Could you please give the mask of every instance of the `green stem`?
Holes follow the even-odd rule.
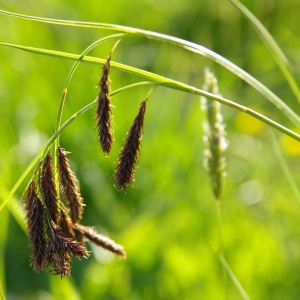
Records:
[[[57,115],[55,131],[56,131],[60,128],[62,116],[63,109],[69,85],[73,75],[81,61],[84,56],[93,49],[102,43],[110,39],[118,38],[126,36],[126,34],[122,33],[120,34],[116,34],[108,36],[107,36],[96,41],[88,46],[81,54],[79,58],[73,65],[68,75],[64,86],[62,95]],[[59,195],[59,177],[58,170],[57,165],[58,167],[58,157],[59,139],[59,135],[55,141],[54,150],[54,161],[55,178],[57,194]]]
[[[218,220],[218,232],[219,248],[219,252],[224,256],[223,236],[222,229],[222,214],[221,205],[221,201],[220,199],[216,199],[215,201],[217,218]],[[225,267],[223,267],[223,278],[225,289],[225,299],[229,298],[228,297],[227,284],[227,275]]]
[[[200,45],[167,35],[149,31],[130,27],[113,24],[90,22],[71,21],[67,20],[61,20],[31,16],[14,13],[2,10],[0,10],[0,13],[11,16],[29,20],[59,25],[104,29],[129,33],[135,35],[170,43],[174,45],[185,49],[186,50],[202,55],[212,60],[226,68],[249,84],[263,95],[285,114],[300,128],[300,119],[298,115],[277,96],[255,78],[231,62],[220,55]]]
[[[280,124],[264,116],[253,110],[229,100],[220,96],[215,95],[196,88],[180,82],[149,72],[115,62],[111,62],[111,67],[119,70],[137,75],[145,79],[153,81],[163,86],[169,87],[169,88],[186,92],[193,94],[204,96],[217,101],[225,105],[233,108],[250,115],[257,119],[286,134],[296,140],[300,142],[300,136],[293,131],[288,129]],[[11,47],[39,54],[57,57],[62,57],[67,58],[73,60],[78,60],[80,57],[80,55],[73,54],[50,50],[48,50],[9,44],[5,43],[0,43],[2,45]],[[104,64],[107,60],[88,56],[82,57],[82,62],[85,62],[95,64]],[[300,128],[300,121],[299,126]]]
[[[236,287],[240,293],[244,300],[251,300],[250,298],[237,278],[227,262],[225,258],[222,253],[217,253],[219,259],[221,263],[225,269],[230,278],[233,282]]]
[[[53,135],[45,144],[38,154],[37,154],[23,173],[17,181],[11,190],[6,198],[2,203],[0,206],[0,211],[3,211],[2,210],[14,194],[20,185],[32,169],[43,155],[45,151],[49,148],[61,133],[64,129],[68,127],[75,119],[86,111],[97,104],[97,100],[95,100],[87,105],[81,109],[65,122]],[[111,97],[123,91],[138,87],[145,86],[150,86],[156,84],[152,82],[141,82],[139,83],[133,84],[122,88],[110,93]]]
[[[290,186],[293,191],[296,198],[299,204],[300,204],[300,192],[298,186],[295,181],[290,171],[286,162],[285,161],[283,154],[279,145],[276,139],[275,135],[271,129],[270,132],[270,137],[273,147],[275,153],[278,159],[279,163],[286,178]]]
[[[250,23],[254,28],[258,35],[272,54],[277,64],[281,70],[290,87],[298,101],[300,104],[300,92],[298,84],[293,74],[291,65],[289,61],[274,39],[264,26],[261,23],[243,4],[236,0],[227,0],[232,4]]]

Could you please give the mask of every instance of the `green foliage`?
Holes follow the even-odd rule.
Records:
[[[277,132],[270,142],[268,125],[231,108],[222,106],[230,146],[226,152],[227,168],[227,179],[222,198],[224,256],[215,252],[211,244],[218,243],[218,224],[209,178],[202,167],[204,145],[202,141],[202,124],[206,116],[200,109],[199,96],[192,94],[204,95],[228,104],[272,125],[297,139],[297,129],[289,130],[293,123],[299,126],[298,87],[296,82],[300,73],[293,74],[288,65],[299,66],[299,58],[295,55],[300,43],[295,33],[298,29],[297,2],[245,1],[245,5],[259,18],[272,35],[263,32],[260,25],[255,27],[273,52],[274,59],[253,31],[249,21],[256,25],[253,15],[245,19],[227,1],[214,0],[167,2],[150,1],[78,2],[62,0],[56,2],[44,0],[38,5],[33,1],[2,3],[0,8],[31,15],[66,19],[98,21],[129,26],[134,28],[116,27],[117,31],[130,33],[131,38],[124,38],[114,53],[113,60],[123,64],[113,63],[111,73],[113,96],[115,146],[109,159],[100,152],[94,128],[95,87],[101,72],[99,65],[104,62],[115,41],[111,40],[94,49],[83,61],[91,61],[98,64],[80,63],[70,82],[63,112],[60,142],[63,147],[73,152],[69,157],[73,168],[81,184],[81,193],[87,203],[83,220],[86,225],[95,225],[97,229],[124,245],[128,255],[127,260],[120,261],[101,249],[87,245],[94,252],[88,260],[73,261],[72,279],[53,278],[47,273],[34,274],[29,265],[29,254],[22,216],[22,204],[8,198],[13,195],[19,200],[35,164],[49,145],[59,134],[54,134],[56,115],[65,81],[74,62],[0,47],[0,129],[1,135],[0,158],[1,206],[0,219],[0,296],[4,292],[9,299],[224,299],[226,291],[230,299],[297,299],[300,295],[298,270],[300,266],[299,228],[298,224],[300,209],[296,198],[299,169],[296,162],[300,154],[298,142]],[[94,29],[44,24],[0,15],[0,42],[34,47],[39,52],[49,49],[62,51],[56,54],[77,60],[89,44],[109,34],[95,24]],[[157,86],[147,103],[144,134],[134,188],[129,188],[126,193],[117,191],[113,186],[112,174],[119,151],[140,103],[144,99],[152,85],[158,82],[168,87]],[[208,65],[215,70],[223,97],[217,97],[199,90],[203,82],[203,68]],[[153,34],[158,41],[145,39],[142,32],[134,27],[165,33],[169,36]],[[222,55],[218,55],[191,43],[176,39],[169,35],[196,42]],[[223,281],[222,266],[226,269],[232,281]],[[286,54],[285,56],[270,41],[273,36]],[[229,71],[239,75],[257,89],[259,93]],[[153,82],[137,83],[140,79],[136,74]],[[268,99],[281,108],[284,116]],[[286,56],[291,60],[291,64],[285,63]],[[171,44],[160,42],[168,38]],[[235,65],[254,75],[250,76]],[[208,57],[222,64],[214,64]],[[8,192],[17,181],[14,190]]]

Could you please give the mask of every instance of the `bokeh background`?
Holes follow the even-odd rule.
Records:
[[[101,249],[88,245],[93,252],[89,259],[73,262],[72,277],[64,280],[44,272],[35,275],[29,264],[30,251],[22,220],[22,205],[20,199],[29,177],[17,191],[12,202],[0,212],[0,264],[1,284],[7,299],[85,299],[120,299],[129,300],[152,299],[225,299],[226,289],[229,299],[242,299],[231,279],[224,280],[222,267],[211,245],[218,242],[217,220],[210,180],[202,166],[204,146],[202,139],[205,114],[201,111],[199,97],[160,87],[155,90],[149,99],[141,155],[133,188],[129,188],[126,193],[114,189],[112,176],[119,151],[140,103],[148,92],[147,86],[119,94],[113,98],[114,116],[115,147],[109,158],[103,156],[97,142],[93,109],[78,118],[61,136],[61,145],[73,153],[68,157],[80,183],[81,191],[86,203],[82,224],[93,226],[125,247],[129,258],[120,260]],[[227,178],[222,198],[224,250],[227,261],[249,295],[253,299],[300,299],[300,206],[281,168],[270,139],[270,128],[252,118],[227,107],[222,107],[230,147],[226,152],[227,164]],[[0,8],[15,12],[46,17],[113,23],[161,32],[195,42],[207,47],[227,58],[263,82],[298,113],[299,107],[274,60],[251,27],[226,0],[175,1],[141,0],[82,1],[62,0],[0,0]],[[64,82],[73,62],[0,47],[0,195],[2,201],[46,140],[53,134],[57,109]],[[141,38],[130,38],[122,41],[114,54],[114,60],[181,81],[200,88],[203,83],[203,69],[209,65],[218,78],[221,92],[224,97],[255,109],[293,129],[293,126],[286,117],[257,92],[228,71],[207,59],[166,44]],[[101,30],[54,26],[0,15],[0,41],[69,52],[80,54],[90,43],[110,32]],[[296,0],[243,0],[243,2],[265,25],[291,61],[298,79],[300,75],[300,31],[299,22],[300,2]],[[81,64],[71,81],[63,116],[64,121],[82,107],[96,98],[101,66]],[[285,161],[297,183],[300,179],[299,144],[274,131]],[[111,71],[112,90],[142,79],[116,71]],[[112,40],[93,50],[92,55],[105,59],[113,44]]]

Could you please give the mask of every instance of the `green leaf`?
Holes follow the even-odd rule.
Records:
[[[130,27],[113,24],[90,22],[86,22],[65,20],[61,20],[31,16],[9,12],[0,9],[0,13],[11,16],[29,20],[52,24],[69,26],[104,29],[122,32],[138,36],[142,36],[150,39],[154,39],[169,43],[206,57],[212,60],[226,68],[249,84],[263,95],[288,117],[296,125],[300,128],[300,119],[298,115],[277,96],[264,85],[252,76],[228,60],[214,52],[200,45],[178,38],[163,34]]]
[[[282,72],[299,103],[300,103],[300,92],[298,84],[293,74],[291,66],[287,58],[274,39],[264,26],[243,4],[236,0],[227,0],[232,3],[241,14],[245,17],[254,28],[256,32],[261,39],[269,50]]]
[[[300,192],[298,187],[288,167],[283,154],[276,138],[275,135],[271,129],[270,132],[270,137],[274,151],[276,155],[283,172],[286,178],[286,179],[290,186],[299,204],[300,204]]]

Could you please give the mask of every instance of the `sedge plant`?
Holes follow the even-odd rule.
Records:
[[[116,95],[130,90],[134,96],[134,90],[143,87],[148,87],[148,92],[140,102],[136,115],[120,149],[117,164],[111,179],[117,190],[126,191],[134,184],[135,172],[138,163],[147,116],[147,107],[155,98],[155,87],[166,88],[184,92],[201,98],[207,114],[203,135],[206,146],[204,164],[210,176],[212,192],[215,198],[218,218],[219,237],[219,246],[214,248],[223,267],[244,299],[250,299],[227,262],[225,258],[222,239],[221,194],[224,187],[224,180],[226,173],[225,152],[231,137],[225,137],[225,128],[220,110],[222,105],[249,115],[299,142],[300,135],[286,126],[259,112],[220,95],[218,89],[217,80],[209,70],[205,69],[205,83],[203,88],[195,87],[182,82],[140,69],[113,61],[114,52],[122,50],[122,40],[132,37],[142,37],[169,44],[208,58],[226,68],[250,85],[270,101],[293,122],[295,126],[300,127],[300,117],[281,99],[259,81],[230,61],[203,46],[168,35],[119,25],[99,23],[50,19],[31,16],[0,10],[0,14],[58,26],[71,26],[115,32],[90,44],[81,54],[77,54],[1,42],[1,46],[19,49],[34,54],[49,56],[75,61],[65,82],[58,108],[55,131],[51,137],[37,154],[0,204],[0,211],[11,202],[15,193],[25,180],[29,182],[23,194],[23,198],[29,242],[32,252],[30,260],[34,271],[47,270],[62,277],[70,276],[72,258],[88,258],[91,254],[85,246],[85,241],[89,241],[123,258],[127,257],[123,246],[98,233],[94,228],[81,224],[85,205],[76,176],[71,167],[67,157],[69,149],[63,149],[60,134],[75,121],[80,122],[79,116],[93,108],[95,112],[95,124],[91,124],[91,128],[96,130],[100,149],[105,156],[109,156],[114,146],[113,113],[111,99]],[[68,101],[67,94],[72,77],[80,63],[102,65],[102,72],[97,87],[99,91],[96,100],[85,104],[66,121],[61,125],[65,102]],[[236,0],[229,0],[249,20],[270,50],[295,95],[299,102],[299,88],[287,59],[268,32],[250,12]],[[111,69],[137,76],[145,79],[112,91],[110,86]],[[91,50],[109,40],[115,41],[107,58],[100,58],[88,55]]]

